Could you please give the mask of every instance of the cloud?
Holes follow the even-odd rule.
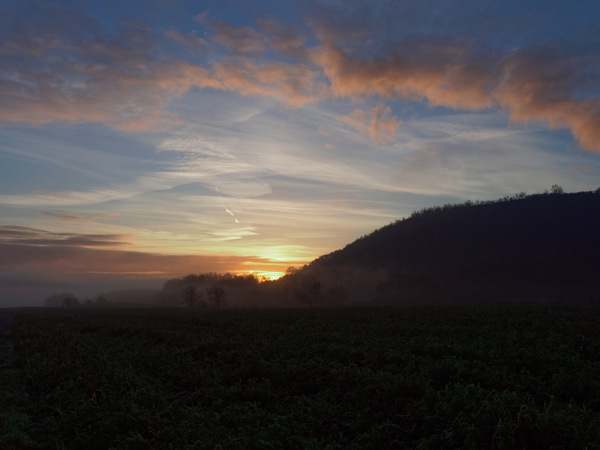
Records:
[[[151,192],[167,191],[177,187],[196,183],[205,186],[218,186],[220,194],[229,197],[247,198],[268,194],[271,190],[269,184],[258,177],[265,172],[248,158],[249,162],[233,154],[230,144],[226,145],[222,142],[210,140],[199,137],[166,138],[158,146],[157,150],[172,152],[175,156],[169,156],[169,162],[164,164],[161,171],[142,173],[125,182],[115,183],[109,182],[105,185],[77,190],[55,191],[37,190],[20,194],[0,194],[0,204],[25,206],[62,207],[97,204],[115,201],[129,200]],[[50,212],[45,211],[45,215],[65,220],[100,220],[111,216],[105,215],[86,217],[64,213],[60,211]]]
[[[570,167],[570,172],[574,174],[591,174],[596,172],[596,168],[590,165],[576,165]]]
[[[600,153],[600,99],[598,92],[600,81],[591,69],[600,67],[600,58],[582,55],[566,56],[553,47],[519,50],[507,56],[503,64],[504,77],[494,93],[501,105],[511,112],[511,120],[525,122],[535,120],[546,123],[553,128],[569,128],[582,147]]]
[[[187,77],[187,85],[203,88],[211,88],[219,90],[236,92],[243,96],[256,96],[272,98],[294,107],[300,107],[309,102],[314,102],[327,97],[327,85],[320,77],[320,73],[312,68],[302,63],[294,64],[283,62],[272,62],[258,63],[254,60],[247,57],[235,57],[213,63],[209,70],[193,65],[186,65],[183,70]]]
[[[219,21],[213,22],[214,41],[225,46],[231,53],[218,56],[205,65],[170,58],[159,53],[157,44],[159,37],[153,30],[139,24],[122,23],[116,33],[108,35],[88,16],[69,17],[69,21],[91,23],[85,37],[73,34],[61,11],[50,8],[43,20],[49,23],[47,27],[40,26],[41,16],[22,23],[23,30],[5,36],[0,51],[0,94],[3,100],[0,106],[0,119],[9,122],[25,122],[36,125],[59,121],[80,123],[87,122],[102,123],[123,131],[162,130],[178,124],[178,118],[167,110],[169,103],[194,87],[231,91],[246,95],[270,97],[296,107],[323,97],[326,87],[323,81],[318,80],[319,73],[302,63],[275,62],[261,62],[234,54],[258,52],[268,44],[265,36],[249,28],[236,28]],[[170,28],[165,34],[169,39],[187,46],[205,45],[194,33],[188,34]]]
[[[115,186],[104,188],[98,188],[90,190],[49,191],[37,190],[28,194],[0,194],[0,204],[28,206],[50,206],[48,205],[62,206],[103,203],[109,201],[130,198],[143,192],[140,185],[127,185]],[[156,184],[155,188],[160,188],[162,184]],[[156,182],[161,182],[157,177]]]
[[[234,53],[261,53],[267,49],[267,41],[266,37],[252,28],[247,26],[241,27],[236,27],[220,20],[210,22],[210,26],[213,31],[213,40]]]
[[[372,141],[382,145],[387,145],[393,142],[395,138],[397,130],[402,122],[392,115],[391,108],[380,105],[368,110],[363,110],[357,109],[350,114],[344,117],[344,120],[358,129],[361,134],[368,135]]]
[[[301,61],[306,61],[308,56],[306,44],[306,39],[298,29],[293,25],[283,23],[268,19],[260,19],[259,26],[269,39],[270,45],[275,51]]]
[[[81,221],[83,220],[83,216],[61,212],[45,212],[45,211],[41,213],[43,214],[60,220],[76,222]]]
[[[73,222],[91,222],[101,220],[106,218],[117,217],[119,214],[101,214],[93,216],[86,216],[75,214],[70,214],[64,211],[57,211],[53,212],[49,211],[42,211],[42,214],[49,216],[62,221]]]
[[[368,11],[356,4],[346,13],[333,18],[329,9],[325,20],[308,19],[313,28],[300,29],[272,20],[259,20],[257,29],[247,26],[236,26],[201,15],[195,19],[211,31],[206,39],[172,28],[163,34],[173,42],[188,46],[205,46],[210,56],[203,61],[186,61],[161,53],[159,33],[139,23],[123,23],[110,35],[94,20],[82,14],[67,13],[58,6],[44,7],[26,21],[15,19],[18,26],[7,27],[0,42],[0,120],[41,124],[56,121],[102,123],[119,130],[130,131],[167,129],[182,123],[169,109],[171,102],[194,88],[234,92],[240,95],[269,98],[297,108],[319,101],[341,98],[360,102],[374,98],[382,104],[394,101],[423,101],[432,106],[466,111],[497,110],[507,113],[514,122],[538,121],[554,128],[568,128],[585,150],[600,152],[600,100],[598,96],[600,59],[591,45],[561,49],[548,43],[508,50],[488,46],[462,36],[456,38],[395,33],[388,27],[382,35],[377,33],[375,17],[388,11],[384,8]],[[388,142],[396,124],[379,120],[369,123],[369,135]],[[366,118],[357,110],[345,117],[357,123]]]
[[[448,44],[425,41],[391,46],[386,55],[373,57],[363,57],[341,49],[330,43],[323,43],[312,50],[312,60],[322,68],[330,81],[333,94],[338,97],[348,97],[355,100],[362,100],[372,97],[378,97],[384,100],[427,100],[431,106],[444,106],[452,108],[477,110],[491,107],[493,103],[488,87],[494,76],[485,66],[492,61],[477,61],[473,59],[469,48],[459,44]]]
[[[357,101],[375,97],[382,101],[405,100],[416,101],[425,100],[432,106],[442,106],[457,110],[473,111],[492,108],[507,111],[514,122],[540,121],[553,128],[568,128],[584,149],[600,152],[600,99],[597,94],[600,83],[596,74],[600,66],[600,58],[581,52],[567,55],[551,47],[520,49],[505,55],[484,52],[470,45],[423,40],[390,46],[384,55],[365,58],[327,42],[312,49],[312,59],[323,68],[331,84],[331,89],[336,97],[348,97]]]
[[[89,17],[82,15],[73,16],[51,7],[42,7],[40,12],[21,24],[23,29],[7,37],[10,45],[0,50],[0,95],[4,99],[0,105],[0,119],[11,122],[27,122],[33,124],[42,124],[55,121],[106,123],[116,128],[127,129],[154,128],[173,119],[163,109],[172,98],[182,93],[181,87],[171,81],[173,75],[168,64],[155,57],[154,34],[152,30],[138,24],[122,24],[118,34],[107,36],[101,33],[98,25]],[[77,23],[91,23],[88,30],[80,35],[74,34],[73,29]]]
[[[198,182],[215,187],[218,194],[230,197],[244,198],[257,197],[270,193],[271,189],[268,183],[260,180],[258,176],[263,173],[263,169],[234,155],[225,143],[212,141],[199,137],[189,137],[169,138],[160,143],[159,150],[163,151],[176,152],[182,158],[172,164],[172,173],[178,184]]]
[[[105,234],[83,234],[59,233],[23,226],[0,226],[0,241],[3,245],[36,246],[41,246],[45,247],[50,246],[59,248],[70,247],[110,247],[130,245],[126,242],[122,240],[127,237],[123,235]]]
[[[164,32],[165,36],[174,41],[181,43],[190,48],[193,49],[206,46],[208,41],[196,35],[196,31],[194,31],[187,33],[182,32],[179,30],[171,28]]]
[[[219,241],[224,241],[239,240],[245,237],[258,235],[254,230],[254,227],[237,227],[230,229],[224,229],[216,230],[211,233],[213,236],[210,240]],[[231,212],[227,210],[228,213],[235,217]]]

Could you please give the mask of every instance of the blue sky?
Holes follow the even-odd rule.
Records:
[[[166,278],[201,272],[251,272],[274,277],[292,265],[298,266],[425,206],[479,199],[493,199],[518,192],[537,193],[559,183],[566,191],[594,190],[600,186],[600,7],[596,1],[452,1],[390,2],[345,1],[152,1],[118,1],[0,2],[0,306],[38,303],[54,291],[69,290],[83,296],[115,288],[160,285]]]

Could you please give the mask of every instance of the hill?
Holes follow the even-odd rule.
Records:
[[[318,258],[302,271],[317,274],[326,284],[343,286],[347,292],[365,294],[372,291],[371,303],[450,303],[511,302],[600,303],[600,193],[588,192],[565,194],[560,191],[552,194],[522,195],[491,202],[480,202],[431,208],[416,212],[409,218],[393,223],[355,241],[342,249]]]

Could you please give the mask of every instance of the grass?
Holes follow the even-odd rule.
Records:
[[[0,448],[29,449],[55,448],[122,449],[253,449],[520,448],[600,448],[600,310],[548,307],[417,307],[399,308],[192,311],[188,310],[26,310],[18,312],[6,331],[14,352],[0,373],[5,392],[1,413]]]

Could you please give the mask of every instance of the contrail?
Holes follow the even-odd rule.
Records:
[[[234,219],[235,223],[239,224],[240,223],[235,215],[235,213],[228,208],[226,206],[222,196],[220,194],[218,187],[215,185],[214,187],[216,192],[218,193],[221,200],[223,206],[226,212]]]
[[[234,213],[226,207],[225,208],[226,212],[233,217],[236,223],[240,223],[239,222]]]

